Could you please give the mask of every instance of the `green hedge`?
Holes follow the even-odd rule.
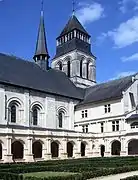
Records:
[[[79,172],[94,171],[100,168],[112,168],[125,167],[126,165],[132,167],[138,167],[138,157],[115,157],[111,158],[104,158],[78,159],[52,161],[38,162],[34,163],[16,164],[1,164],[0,167],[0,172],[4,172],[19,173],[17,174],[23,173],[36,172],[47,171],[64,172],[62,171],[69,172]]]
[[[108,175],[121,173],[125,172],[134,171],[137,169],[138,169],[138,168],[127,167],[123,167],[121,168],[109,169],[105,169],[105,168],[94,171],[86,172],[82,172],[81,174],[65,176],[61,177],[63,176],[46,177],[41,178],[39,177],[40,178],[36,177],[25,177],[25,180],[39,180],[37,179],[44,180],[86,180],[92,178],[103,176],[107,176]]]
[[[24,180],[85,180],[81,174],[75,174],[75,175],[61,176],[47,177],[39,178],[41,177],[25,177]]]
[[[127,172],[134,171],[138,169],[138,167],[123,167],[121,168],[120,166],[119,168],[109,169],[105,168],[107,169],[102,168],[104,169],[100,169],[96,171],[87,172],[83,172],[82,175],[84,177],[87,179],[98,177],[103,176],[108,176],[109,175],[122,173]]]
[[[45,167],[51,170],[52,166],[57,169],[56,167],[60,168],[60,171],[64,169],[66,171],[70,171],[77,172],[79,168],[79,171],[85,170],[88,171],[92,170],[92,167],[99,168],[104,168],[102,167],[109,168],[123,167],[127,165],[130,166],[138,166],[138,157],[113,157],[111,158],[98,158],[82,159],[78,159],[62,160],[48,161],[31,163],[27,163],[5,164],[0,164],[0,171],[2,171],[4,169],[12,169],[12,172],[17,169],[25,169],[29,168],[33,169],[38,168],[43,169],[44,166]],[[42,168],[40,168],[41,166]],[[44,170],[45,172],[45,169]]]
[[[119,180],[138,180],[138,176],[133,176],[129,177],[121,179]]]
[[[0,179],[3,180],[23,180],[23,175],[14,174],[12,173],[8,173],[0,172]]]
[[[4,172],[7,176],[7,173],[13,173],[20,174],[32,172],[52,171],[59,172],[75,172],[83,174],[81,178],[87,177],[87,179],[89,178],[101,176],[106,175],[114,174],[136,170],[138,170],[138,157],[111,157],[109,158],[99,158],[83,159],[79,159],[61,160],[40,162],[32,163],[28,163],[4,164],[0,164],[0,172]],[[54,178],[56,177],[51,177]],[[58,176],[56,179],[57,180]],[[70,177],[73,178],[75,177]],[[77,180],[79,179],[74,179]]]

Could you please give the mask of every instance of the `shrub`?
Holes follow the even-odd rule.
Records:
[[[23,180],[23,175],[21,175],[10,173],[6,173],[2,172],[4,173],[0,172],[0,179],[3,180]]]

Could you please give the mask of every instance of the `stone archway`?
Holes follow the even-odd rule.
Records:
[[[136,139],[131,140],[128,144],[128,155],[138,155],[138,140]]]
[[[101,157],[104,157],[105,150],[105,146],[103,145],[101,145]]]
[[[111,154],[114,155],[120,155],[121,147],[121,142],[117,140],[113,141],[113,142],[111,146]]]
[[[37,142],[34,142],[32,146],[32,151],[35,159],[36,158],[42,158],[42,145],[39,141],[35,141]]]
[[[67,145],[67,153],[68,157],[73,157],[73,144],[70,142],[68,142]]]
[[[11,151],[13,155],[13,159],[23,159],[23,155],[24,149],[23,145],[20,141],[16,141],[12,143],[11,147]]]
[[[53,158],[55,158],[59,156],[59,144],[57,142],[53,141],[51,144],[51,153]]]
[[[81,155],[82,157],[86,155],[85,154],[86,144],[83,142],[81,142]]]

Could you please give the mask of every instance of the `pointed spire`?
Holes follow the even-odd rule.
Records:
[[[40,55],[41,57],[41,55],[46,58],[46,56],[48,60],[50,56],[49,56],[47,47],[46,38],[45,30],[44,19],[44,12],[43,7],[44,9],[43,4],[44,6],[44,1],[42,0],[41,3],[41,13],[40,22],[38,34],[37,40],[36,49],[34,57],[35,62],[36,61],[36,57],[39,57],[37,58],[38,60]]]
[[[66,34],[74,30],[74,29],[78,30],[83,33],[89,36],[90,38],[90,35],[88,33],[79,21],[75,15],[72,15],[69,20],[68,22],[60,34],[60,36],[58,38],[65,35]]]

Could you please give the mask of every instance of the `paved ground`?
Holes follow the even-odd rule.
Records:
[[[121,180],[119,179],[124,178],[135,175],[138,175],[138,171],[132,171],[134,172],[129,172],[120,174],[107,176],[104,177],[94,178],[90,180]]]

